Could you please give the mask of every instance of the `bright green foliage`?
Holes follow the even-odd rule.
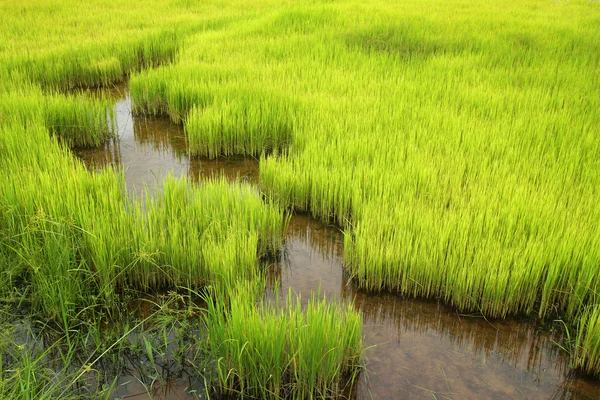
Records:
[[[179,123],[183,122],[188,139],[190,155],[214,157],[221,155],[258,155],[286,149],[297,128],[300,112],[300,106],[279,90],[250,86],[246,83],[233,85],[227,84],[227,77],[235,77],[235,71],[216,71],[200,67],[190,69],[169,66],[145,72],[132,78],[130,84],[134,113],[153,116],[168,115],[173,122]]]
[[[266,154],[261,160],[261,189],[279,204],[310,212],[319,219],[335,221],[345,229],[346,265],[359,286],[372,290],[392,290],[414,296],[439,297],[462,310],[476,310],[493,317],[521,314],[562,317],[578,328],[584,369],[596,372],[593,311],[598,307],[600,243],[600,29],[600,5],[586,0],[563,2],[530,0],[470,1],[344,1],[292,3],[268,1],[196,2],[88,2],[85,13],[74,15],[66,2],[30,0],[25,4],[0,4],[0,95],[19,105],[23,86],[37,83],[46,89],[105,84],[137,70],[171,60],[171,64],[132,74],[130,83],[136,113],[167,116],[186,127],[191,153],[215,157],[222,154]],[[183,208],[169,206],[171,196],[206,200],[186,182],[173,183],[163,196],[143,206],[124,197],[121,178],[112,171],[89,177],[64,154],[14,142],[19,135],[45,136],[52,126],[64,126],[92,109],[90,126],[103,127],[101,107],[89,104],[76,111],[71,98],[51,98],[39,102],[60,109],[56,122],[44,112],[35,112],[35,123],[5,125],[0,140],[3,237],[18,241],[19,265],[50,258],[70,263],[56,274],[90,274],[105,287],[132,279],[142,287],[185,279],[195,267],[212,279],[203,266],[192,267],[187,259],[246,263],[252,248],[259,255],[270,249],[270,234],[254,225],[249,235],[243,222],[216,223],[198,230],[192,222],[173,222]],[[208,232],[200,247],[211,251],[188,252],[176,247],[177,239],[192,247],[199,232]],[[4,159],[18,148],[31,152],[26,165]],[[98,143],[96,132],[84,140],[65,133],[66,143]],[[97,246],[87,245],[94,235],[100,238]],[[279,225],[267,225],[267,232],[278,232]],[[219,237],[226,226],[232,237]],[[58,250],[58,243],[77,252]],[[230,277],[231,267],[218,276]]]
[[[9,73],[26,77],[32,81],[46,87],[65,89],[77,87],[103,86],[122,80],[125,75],[139,68],[149,67],[173,60],[179,45],[176,32],[161,32],[136,41],[124,41],[120,43],[100,46],[96,43],[86,46],[80,45],[73,49],[53,51],[31,57],[9,60],[7,66]],[[63,60],[70,60],[66,64]]]
[[[252,98],[237,98],[202,109],[193,108],[185,122],[185,129],[189,143],[190,154],[213,158],[220,155],[242,154],[253,155],[283,149],[289,143],[293,128],[293,113],[281,102],[271,99],[265,94],[260,92]]]
[[[598,282],[597,261],[600,256],[600,207],[596,201],[600,185],[598,125],[600,51],[600,33],[593,26],[600,12],[597,5],[584,2],[536,5],[473,2],[469,3],[429,1],[422,3],[337,3],[290,6],[220,31],[191,36],[176,63],[132,77],[132,95],[139,113],[168,114],[175,121],[185,123],[192,153],[213,157],[223,154],[258,154],[286,146],[279,156],[261,159],[261,187],[281,202],[325,220],[335,221],[346,229],[346,262],[358,285],[373,290],[392,290],[415,296],[439,297],[463,310],[477,310],[497,318],[510,314],[567,315],[575,319],[582,305],[594,303]],[[261,88],[246,102],[250,84]],[[560,17],[568,9],[570,17]]]
[[[108,101],[102,100],[94,100],[73,95],[51,94],[45,94],[35,87],[26,87],[0,93],[0,122],[28,124],[32,120],[41,120],[50,133],[56,136],[68,147],[97,147],[102,145],[114,135],[114,128],[111,123],[113,119],[112,112],[112,107]]]
[[[573,355],[573,363],[574,367],[578,368],[589,374],[597,374],[600,369],[600,308],[597,305],[584,309],[577,328],[577,335],[575,339]]]
[[[362,317],[349,305],[345,306],[327,302],[312,294],[307,305],[302,308],[300,295],[295,298],[289,292],[285,305],[281,308],[263,300],[256,301],[261,286],[254,284],[238,285],[227,297],[230,303],[226,306],[223,302],[224,295],[206,297],[208,311],[204,317],[208,332],[208,350],[216,361],[216,372],[220,387],[224,393],[261,398],[284,398],[287,392],[290,397],[301,399],[334,397],[341,394],[348,384],[353,382],[359,369],[362,350]]]
[[[575,322],[584,306],[596,304],[599,281],[597,263],[600,257],[599,144],[600,31],[596,30],[600,8],[591,2],[540,3],[432,2],[335,3],[291,6],[219,32],[192,36],[176,64],[134,77],[132,82],[151,93],[161,93],[158,105],[152,103],[153,96],[133,96],[141,110],[156,110],[186,124],[192,151],[212,155],[255,152],[240,137],[243,127],[232,133],[228,126],[238,126],[238,93],[257,82],[265,93],[278,93],[298,104],[288,148],[280,156],[261,159],[261,188],[281,202],[325,220],[334,220],[346,229],[346,264],[359,285],[372,290],[391,290],[414,296],[439,297],[462,310],[476,310],[494,318],[515,314],[560,315]]]
[[[186,180],[167,179],[162,192],[154,199],[148,198],[142,208],[139,200],[126,197],[121,175],[110,169],[92,174],[53,142],[45,129],[26,129],[11,127],[0,135],[6,152],[0,164],[0,218],[5,236],[9,239],[6,247],[17,261],[27,266],[22,275],[33,284],[33,301],[49,315],[86,304],[85,299],[96,290],[107,301],[112,300],[116,289],[127,284],[146,289],[155,287],[185,284],[195,286],[230,282],[255,276],[258,272],[257,258],[274,252],[281,247],[284,219],[280,208],[265,203],[253,188],[242,184],[232,185],[222,179],[197,186]],[[27,145],[31,159],[25,157],[20,150]]]
[[[154,199],[147,195],[145,202],[127,197],[122,174],[110,169],[91,174],[52,138],[45,126],[46,114],[33,112],[29,115],[10,113],[16,121],[0,126],[0,222],[2,229],[2,252],[21,266],[18,275],[12,267],[7,278],[13,281],[21,279],[32,284],[32,302],[49,316],[73,315],[75,309],[94,301],[96,294],[108,302],[114,300],[115,291],[126,284],[146,289],[154,287],[185,284],[196,286],[209,283],[230,282],[255,276],[258,272],[257,258],[276,252],[281,246],[285,221],[281,209],[263,202],[260,193],[250,186],[242,184],[230,184],[222,179],[197,186],[186,180],[167,179],[162,190]],[[81,114],[76,110],[71,114],[85,122],[86,114],[93,127],[97,119],[92,110]],[[78,100],[56,97],[75,104]],[[106,110],[100,106],[98,113],[105,115]],[[58,120],[63,115],[56,113],[52,116]]]

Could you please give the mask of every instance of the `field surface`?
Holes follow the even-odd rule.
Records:
[[[348,396],[363,365],[363,311],[350,299],[328,301],[315,293],[279,294],[269,275],[268,262],[280,256],[292,213],[306,213],[343,231],[343,267],[355,290],[437,300],[461,313],[473,313],[490,319],[527,318],[546,324],[556,320],[565,337],[555,346],[570,357],[569,369],[594,376],[600,375],[600,3],[595,1],[510,0],[332,1],[34,1],[0,1],[0,303],[0,398],[112,396],[111,381],[94,386],[86,378],[99,361],[118,350],[133,351],[123,338],[151,321],[160,334],[142,340],[138,348],[154,366],[154,353],[194,324],[194,346],[181,339],[180,352],[206,381],[206,394],[302,398]],[[141,118],[167,118],[182,129],[185,158],[210,160],[241,155],[258,161],[257,183],[220,177],[199,180],[183,176],[156,177],[158,187],[131,187],[125,167],[90,168],[74,155],[119,142],[118,119],[110,95],[92,88],[127,87],[130,112]],[[152,315],[129,320],[127,305],[133,298],[171,292]],[[81,361],[75,354],[92,346],[91,356]],[[106,326],[117,326],[111,341],[105,338]],[[276,294],[264,297],[265,289],[275,287]]]

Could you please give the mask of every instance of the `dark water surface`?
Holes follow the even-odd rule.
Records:
[[[600,399],[600,381],[577,376],[570,370],[568,357],[561,353],[555,343],[563,341],[561,330],[516,320],[487,320],[478,315],[460,315],[453,309],[435,301],[408,299],[390,294],[370,294],[356,289],[343,272],[343,235],[336,227],[324,225],[307,216],[297,215],[292,218],[280,260],[271,265],[271,277],[278,280],[281,294],[289,290],[306,296],[312,291],[320,290],[328,299],[352,301],[363,314],[367,372],[362,373],[354,395],[359,399]],[[109,164],[123,167],[128,190],[139,193],[145,184],[155,191],[166,174],[187,175],[196,180],[221,174],[255,184],[258,177],[258,161],[244,158],[222,158],[218,160],[190,159],[186,153],[186,144],[182,129],[165,119],[133,118],[129,98],[122,89],[123,96],[117,97],[116,111],[120,137],[102,149],[75,151],[76,155],[93,169]],[[149,390],[133,376],[122,378],[116,395],[129,399],[194,399],[202,396],[198,381],[184,374],[170,378]],[[199,391],[193,394],[187,393],[191,387]]]

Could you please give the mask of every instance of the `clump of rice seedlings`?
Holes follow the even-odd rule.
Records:
[[[189,153],[194,156],[207,156],[211,158],[236,154],[251,155],[258,155],[286,149],[290,143],[299,122],[299,104],[279,92],[237,83],[240,78],[226,69],[200,67],[193,69],[184,69],[177,67],[169,66],[153,71],[144,72],[133,76],[130,81],[130,87],[134,113],[152,116],[169,116],[174,123],[183,123],[189,144]]]
[[[263,398],[326,398],[339,396],[347,386],[352,384],[360,370],[362,347],[362,318],[351,306],[329,303],[313,294],[305,308],[301,307],[300,295],[295,298],[289,293],[285,304],[281,308],[263,299],[256,301],[261,285],[255,283],[238,285],[228,297],[228,307],[223,301],[223,295],[207,297],[207,312],[204,319],[208,332],[208,352],[215,361],[216,376],[220,393]]]
[[[282,209],[275,204],[264,203],[260,194],[252,186],[240,183],[232,184],[222,178],[205,182],[198,185],[186,179],[166,178],[163,189],[155,198],[146,197],[145,210],[139,217],[148,230],[140,236],[135,235],[132,239],[141,253],[151,255],[152,262],[140,263],[126,275],[145,288],[160,285],[189,283],[195,286],[225,284],[254,277],[258,272],[258,259],[275,253],[281,248],[286,222]]]
[[[7,61],[6,67],[10,74],[23,77],[26,81],[38,84],[45,88],[64,90],[81,87],[92,87],[105,86],[122,80],[124,76],[141,68],[149,68],[174,60],[181,43],[181,38],[173,29],[147,34],[143,37],[134,39],[121,38],[115,43],[101,45],[97,43],[87,44],[80,44],[72,48],[47,51],[13,58]]]
[[[154,198],[148,196],[143,208],[140,200],[129,198],[124,189],[123,175],[111,169],[90,173],[51,137],[43,125],[30,120],[29,127],[14,125],[4,127],[0,141],[0,169],[3,173],[0,178],[0,218],[3,234],[8,240],[6,247],[10,258],[25,266],[21,279],[31,285],[33,306],[42,310],[49,319],[65,315],[74,316],[77,309],[95,301],[98,296],[109,309],[124,287],[131,286],[146,289],[179,285],[194,286],[229,284],[239,279],[250,279],[258,273],[258,259],[280,250],[286,221],[282,209],[275,204],[265,204],[259,192],[249,185],[229,183],[222,179],[197,186],[186,179],[167,178],[163,191]],[[24,147],[29,148],[26,155],[21,152]]]
[[[129,90],[132,101],[132,111],[135,115],[156,116],[163,116],[168,115],[169,106],[168,108],[167,97],[172,83],[165,79],[165,73],[166,67],[162,67],[154,70],[142,71],[138,74],[134,74],[130,77],[129,84]]]
[[[183,122],[193,107],[206,107],[214,102],[217,83],[221,84],[224,82],[214,82],[215,72],[200,67],[183,70],[169,66],[139,72],[131,76],[129,84],[133,112],[138,115],[153,116],[169,116],[172,121],[179,124]]]
[[[576,334],[573,346],[573,358],[572,365],[588,374],[597,374],[600,369],[600,309],[598,305],[594,305],[586,308],[581,314],[578,322]]]
[[[270,157],[261,157],[261,166],[260,182],[266,193],[282,204],[286,204],[295,210],[301,212],[309,212],[315,217],[326,222],[333,222],[344,228],[350,228],[351,221],[358,216],[359,209],[356,194],[359,189],[355,184],[355,178],[352,171],[339,171],[327,166],[323,166],[313,169],[310,174],[304,167],[303,156],[274,155]]]
[[[115,128],[112,123],[115,119],[113,113],[113,108],[107,100],[97,100],[77,98],[73,96],[50,95],[46,97],[46,103],[44,115],[45,123],[50,132],[54,134],[69,148],[82,147],[99,147],[115,135]]]
[[[55,94],[44,94],[38,89],[34,87],[10,91],[0,95],[0,115],[6,116],[1,122],[20,121],[20,123],[25,124],[32,120],[41,119],[47,129],[69,148],[80,147],[97,147],[103,144],[110,138],[114,136],[115,128],[112,123],[114,119],[112,106],[107,99],[90,99],[71,95]]]
[[[132,74],[129,81],[129,86],[134,114],[150,116],[168,116],[175,123],[182,123],[193,108],[205,108],[216,102],[222,102],[233,97],[237,97],[244,101],[251,100],[256,102],[262,93],[266,101],[271,100],[279,103],[284,102],[284,98],[276,98],[274,94],[264,93],[265,87],[249,86],[245,78],[247,73],[243,67],[227,64],[216,65],[197,63],[197,61],[189,64],[185,63],[172,64],[153,69],[149,69]],[[238,83],[244,83],[244,88],[240,87]]]
[[[254,99],[233,98],[203,109],[193,108],[185,121],[185,131],[188,139],[190,155],[205,156],[213,158],[223,155],[227,156],[236,154],[251,155],[258,155],[284,149],[290,141],[294,127],[294,115],[286,105],[276,101],[259,95]]]
[[[64,320],[64,316],[74,317],[76,308],[89,304],[97,287],[94,275],[100,267],[82,256],[86,253],[85,242],[91,235],[93,221],[99,219],[100,204],[112,204],[112,210],[106,206],[105,211],[107,215],[119,216],[114,211],[125,210],[122,198],[122,182],[114,171],[103,172],[94,177],[63,148],[49,133],[41,121],[29,120],[26,127],[18,124],[3,126],[0,138],[3,156],[0,162],[1,176],[0,225],[7,240],[4,247],[8,257],[24,267],[19,280],[26,285],[30,285],[32,292],[31,301],[34,307],[41,310],[51,319],[59,316]]]

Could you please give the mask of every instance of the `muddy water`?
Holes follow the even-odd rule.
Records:
[[[329,298],[352,301],[363,314],[367,372],[361,375],[353,397],[360,399],[600,399],[600,382],[580,377],[570,371],[567,357],[560,353],[554,342],[561,342],[561,335],[551,327],[540,327],[530,322],[517,320],[489,321],[477,315],[463,315],[435,301],[407,299],[391,294],[368,294],[355,288],[343,272],[343,235],[337,228],[319,223],[307,216],[296,215],[292,219],[280,260],[271,266],[272,280],[280,283],[280,293],[291,291],[306,294],[318,290]],[[130,99],[126,95],[117,101],[117,122],[119,126],[119,139],[102,149],[76,152],[89,167],[96,168],[109,164],[123,166],[128,189],[139,192],[145,183],[156,191],[164,174],[187,175],[195,179],[222,174],[230,178],[256,183],[259,167],[255,160],[226,158],[215,161],[190,159],[186,154],[185,140],[181,129],[165,120],[132,118],[130,110]],[[185,375],[165,380],[165,385],[153,387],[152,399],[198,399],[198,394],[189,394],[186,389],[199,385]],[[145,399],[150,398],[145,387],[133,376],[121,378],[118,395],[126,398]]]
[[[244,181],[255,182],[258,176],[258,161],[253,159],[237,157],[215,160],[200,159],[187,157],[187,146],[182,127],[171,123],[167,118],[134,118],[131,112],[131,100],[124,88],[117,88],[108,94],[116,98],[115,114],[118,136],[99,149],[77,149],[73,152],[91,169],[101,168],[107,165],[122,167],[128,192],[141,195],[146,187],[150,194],[159,189],[165,177],[169,174],[176,176],[187,175],[195,181],[209,177],[223,175],[229,179],[240,179]]]

